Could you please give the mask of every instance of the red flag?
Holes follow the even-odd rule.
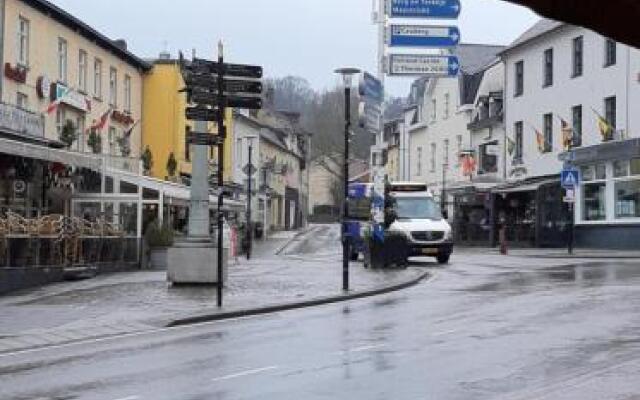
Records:
[[[110,108],[100,117],[101,118],[93,123],[88,130],[92,130],[94,129],[98,131],[102,131],[108,123],[109,117],[112,113],[112,109]]]

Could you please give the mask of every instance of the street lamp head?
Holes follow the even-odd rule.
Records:
[[[335,70],[334,72],[343,76],[343,83],[345,87],[352,87],[353,75],[358,74],[361,72],[359,69],[351,67],[343,67],[345,68],[340,68]]]

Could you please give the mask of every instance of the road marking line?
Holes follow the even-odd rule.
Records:
[[[258,374],[259,373],[277,369],[279,367],[275,366],[268,366],[270,367],[265,367],[241,372],[220,377],[212,379],[213,380],[210,381],[215,382],[237,378],[246,376]]]
[[[130,396],[122,398],[116,399],[117,400],[136,400],[140,399],[140,396],[134,395],[132,396]]]
[[[338,351],[331,353],[334,354],[343,355],[353,353],[363,352],[380,348],[385,347],[385,345],[383,344],[380,344],[376,345],[371,345],[363,346],[345,350]]]

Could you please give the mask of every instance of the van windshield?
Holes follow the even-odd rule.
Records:
[[[397,215],[398,219],[420,219],[441,220],[442,216],[439,205],[431,198],[427,197],[400,197],[395,199]]]

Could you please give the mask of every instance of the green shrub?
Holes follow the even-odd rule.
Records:
[[[160,226],[158,222],[154,221],[155,222],[150,223],[145,234],[145,239],[148,246],[153,248],[162,247],[171,247],[174,242],[174,233],[172,228],[167,225]]]

